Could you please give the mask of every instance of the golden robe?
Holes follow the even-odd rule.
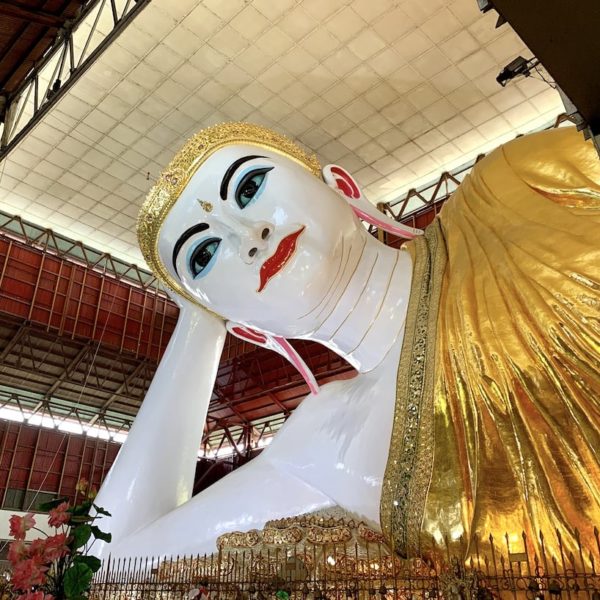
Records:
[[[545,551],[557,555],[555,528],[560,533],[565,551],[576,550],[576,528],[586,543],[593,541],[593,525],[600,525],[600,161],[592,145],[571,127],[518,138],[493,152],[476,165],[422,238],[410,243],[415,265],[402,355],[399,367],[394,425],[382,496],[381,526],[398,553],[408,556],[427,552],[432,542],[456,544],[461,537],[462,550],[471,553],[475,533],[484,541],[492,532],[506,550],[505,532],[514,551],[523,551],[522,530],[528,535],[530,549],[539,550],[539,531],[545,532]]]

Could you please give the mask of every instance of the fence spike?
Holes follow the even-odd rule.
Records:
[[[401,561],[380,541],[361,538],[320,544],[264,545],[257,548],[224,550],[219,548],[218,553],[181,555],[172,557],[136,556],[105,559],[93,579],[91,598],[100,599],[131,597],[133,591],[138,599],[182,597],[193,588],[207,586],[212,600],[272,600],[278,590],[285,590],[293,600],[308,600],[308,595],[314,594],[314,600],[432,600],[452,597],[445,592],[443,577],[458,578],[464,598],[472,599],[473,584],[491,593],[477,593],[477,600],[492,600],[496,598],[524,598],[525,586],[531,592],[543,594],[548,600],[560,600],[549,587],[558,581],[563,600],[576,600],[580,591],[593,600],[596,582],[595,556],[582,542],[588,538],[576,532],[562,543],[546,548],[544,538],[540,531],[541,548],[534,544],[530,550],[528,533],[521,531],[525,552],[521,555],[517,540],[505,534],[507,556],[496,550],[493,536],[489,535],[490,547],[480,542],[486,539],[477,532],[462,540],[469,545],[469,554],[460,556],[446,546],[450,561],[446,564],[444,557],[434,553],[420,561]],[[576,552],[572,539],[579,540]],[[523,562],[527,562],[528,573],[524,572]],[[337,522],[326,522],[334,528]]]

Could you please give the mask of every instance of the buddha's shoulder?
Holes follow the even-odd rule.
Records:
[[[584,139],[583,135],[574,128],[569,127],[544,131],[520,137],[501,146],[476,163],[473,168],[443,208],[439,218],[446,234],[450,234],[452,229],[478,228],[482,223],[505,236],[522,235],[516,225],[525,223],[551,226],[555,222],[559,224],[573,218],[581,217],[584,210],[588,218],[591,212],[597,213],[600,208],[600,160],[592,143]]]

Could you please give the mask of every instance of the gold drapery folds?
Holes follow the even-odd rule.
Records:
[[[425,553],[433,540],[468,543],[476,533],[483,539],[491,532],[507,532],[510,539],[519,539],[523,530],[534,541],[539,530],[560,533],[565,549],[576,551],[576,529],[591,534],[593,524],[600,522],[600,164],[593,146],[571,127],[518,138],[481,160],[442,211],[428,238],[413,244],[416,274],[425,276],[437,318],[424,322],[416,303],[423,302],[423,281],[414,280],[406,332],[415,342],[400,366],[395,421],[382,498],[382,527],[402,555]],[[406,424],[411,420],[418,429],[418,436],[407,435]],[[434,367],[435,379],[427,385],[426,378]],[[431,339],[435,340],[435,361],[431,360]],[[448,259],[436,249],[443,243]],[[427,367],[419,370],[419,360]]]

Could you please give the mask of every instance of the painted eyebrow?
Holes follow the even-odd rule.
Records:
[[[258,158],[267,158],[263,156],[253,155],[249,155],[238,159],[231,164],[225,173],[221,183],[220,190],[220,196],[222,200],[225,200],[227,195],[227,189],[230,181],[233,175],[240,165],[250,160]]]
[[[179,276],[178,270],[176,264],[176,260],[179,253],[184,243],[192,236],[203,231],[207,230],[210,226],[206,223],[202,222],[191,227],[184,231],[184,233],[180,236],[175,244],[173,251],[172,259],[173,267],[177,275]]]

